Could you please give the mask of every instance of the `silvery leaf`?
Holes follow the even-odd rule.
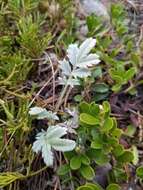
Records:
[[[72,65],[76,65],[78,52],[79,51],[78,46],[77,44],[73,44],[69,45],[69,46],[67,50],[67,57],[68,57],[70,62]]]
[[[67,129],[58,125],[54,125],[56,126],[51,126],[46,130],[48,131],[43,131],[37,134],[35,142],[34,142],[32,147],[33,151],[37,153],[40,152],[42,153],[42,156],[46,165],[49,166],[53,165],[53,161],[54,159],[52,149],[54,149],[60,151],[70,151],[74,149],[76,145],[75,141],[67,139],[63,139],[59,138],[61,137],[66,134],[67,134]]]
[[[42,147],[42,157],[44,161],[47,166],[52,166],[53,165],[54,155],[53,157],[53,152],[51,150],[51,146],[50,145],[46,143],[46,140]]]
[[[92,49],[95,45],[96,44],[96,40],[92,38],[87,38],[78,48],[78,45],[76,44],[70,44],[67,50],[67,54],[68,60],[66,60],[60,61],[60,67],[62,71],[62,75],[64,76],[59,77],[59,83],[62,85],[68,85],[72,87],[73,87],[76,85],[80,85],[79,78],[85,78],[91,75],[91,72],[89,67],[96,65],[100,62],[99,57],[97,54],[89,54]]]
[[[59,61],[60,65],[61,70],[62,68],[62,72],[64,75],[68,75],[67,76],[71,74],[71,68],[69,62],[64,59],[63,61]]]
[[[45,109],[40,107],[32,107],[31,109],[30,107],[29,114],[35,116],[33,115],[37,115],[43,112],[44,110],[45,112]]]
[[[48,111],[44,108],[38,107],[32,107],[34,108],[30,108],[29,114],[37,117],[37,119],[44,119],[55,120],[59,120],[58,115],[57,117],[56,113],[51,112],[53,111]]]
[[[96,43],[96,39],[90,38],[87,39],[80,45],[78,54],[77,58],[78,62],[80,62],[82,58],[87,56],[91,50],[95,45]]]
[[[89,54],[89,55],[83,58],[82,58],[80,62],[78,62],[78,67],[83,68],[91,67],[92,66],[96,65],[100,62],[99,57],[97,54]]]
[[[63,127],[56,125],[57,126],[52,126],[48,127],[47,132],[47,139],[51,140],[49,139],[54,138],[56,138],[54,137],[59,138],[63,136],[63,135],[67,134],[67,129],[64,127]]]
[[[59,77],[59,84],[64,85],[68,84],[69,86],[73,87],[77,85],[80,85],[80,83],[78,79],[73,79],[73,78],[69,80],[64,77],[63,78]]]
[[[58,151],[64,151],[62,152],[70,151],[74,149],[76,145],[75,141],[67,139],[65,139],[55,138],[55,140],[54,138],[52,142],[51,140],[51,144],[54,149]]]
[[[74,78],[78,78],[77,77],[81,78],[85,78],[91,75],[91,73],[88,69],[84,68],[81,68],[74,70],[72,74]]]

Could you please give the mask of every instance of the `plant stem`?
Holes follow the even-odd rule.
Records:
[[[55,111],[57,112],[59,108],[62,103],[63,98],[67,90],[68,86],[68,80],[64,88],[63,89],[63,90],[61,94],[57,103]]]
[[[37,171],[30,174],[24,177],[25,178],[33,177],[33,176],[37,175],[42,172],[46,170],[48,167],[49,166],[46,166],[41,169],[37,170]]]

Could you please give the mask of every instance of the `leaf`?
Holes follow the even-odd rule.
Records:
[[[103,125],[102,131],[107,132],[109,132],[113,127],[113,122],[112,118],[108,117],[105,121]]]
[[[29,114],[32,115],[37,115],[44,111],[45,111],[45,109],[40,107],[33,107],[31,108],[30,109]]]
[[[83,155],[82,154],[81,159],[82,164],[87,165],[91,164],[90,163],[90,159],[85,155]]]
[[[81,68],[74,70],[73,73],[72,73],[74,78],[80,77],[78,78],[83,78],[87,77],[91,75],[91,73],[88,69],[84,68]]]
[[[81,113],[90,113],[90,105],[86,102],[84,101],[80,103],[79,108]]]
[[[77,61],[77,56],[79,52],[79,49],[77,44],[73,44],[69,45],[69,46],[67,50],[67,55],[69,59],[70,62],[73,66],[76,65]]]
[[[139,178],[143,179],[143,166],[141,166],[137,168],[136,173]]]
[[[44,119],[55,120],[59,120],[58,115],[57,117],[56,113],[51,112],[53,111],[48,111],[44,108],[38,107],[32,107],[31,109],[30,107],[29,113],[30,115],[38,117],[36,118],[39,119]]]
[[[99,57],[97,54],[89,54],[91,50],[95,45],[96,44],[96,40],[92,38],[87,38],[78,48],[78,45],[76,44],[70,44],[67,50],[67,54],[68,60],[64,59],[63,61],[59,61],[59,66],[62,71],[62,77],[59,78],[59,80],[60,84],[65,85],[69,85],[72,87],[80,84],[79,82],[79,78],[85,78],[89,76],[91,76],[91,71],[89,67],[96,65],[100,62]]]
[[[99,110],[99,105],[94,103],[93,101],[90,105],[90,109],[89,107],[90,111],[90,114],[94,116],[97,116],[99,114],[100,108]]]
[[[91,187],[86,185],[82,186],[81,186],[76,189],[78,190],[95,190]]]
[[[116,145],[113,151],[113,153],[116,157],[121,156],[124,152],[124,147],[122,145],[118,144],[117,147]]]
[[[92,167],[83,165],[80,169],[80,172],[83,177],[88,180],[92,180],[93,179],[95,175],[94,171]]]
[[[94,161],[95,159],[96,164],[98,164],[100,166],[107,164],[109,161],[109,156],[104,153],[103,150],[92,149],[92,152],[90,152],[91,156],[93,156]]]
[[[87,39],[80,45],[78,54],[77,58],[78,62],[80,61],[88,55],[91,50],[95,45],[96,44],[96,40],[92,38],[89,38]]]
[[[117,184],[112,184],[108,185],[109,186],[105,189],[108,190],[121,190],[121,187]]]
[[[124,131],[124,135],[126,135],[130,137],[134,137],[132,136],[134,135],[136,131],[136,127],[132,125],[128,125],[126,130]]]
[[[70,165],[71,169],[76,170],[80,168],[81,166],[81,160],[79,156],[76,156],[72,157],[70,161]]]
[[[19,179],[25,178],[23,177],[25,176],[17,172],[3,172],[5,173],[0,173],[0,188],[4,188],[6,186]]]
[[[137,147],[134,145],[132,147],[132,152],[134,157],[133,161],[132,161],[134,165],[137,165],[139,161],[139,155]]]
[[[86,184],[77,188],[77,190],[103,190],[103,188],[99,185],[95,183],[94,184],[92,183],[86,183]]]
[[[96,149],[101,149],[103,147],[103,143],[102,140],[98,139],[97,139],[91,142],[91,148]]]
[[[36,140],[33,144],[32,148],[34,152],[39,153],[37,152],[42,152],[42,156],[46,165],[49,166],[53,165],[53,161],[54,157],[53,158],[52,148],[54,148],[56,150],[65,152],[66,151],[70,151],[74,149],[76,145],[75,141],[67,139],[63,139],[59,138],[61,137],[66,134],[67,134],[67,129],[58,125],[54,126],[50,126],[47,130],[48,131],[43,131],[37,134],[36,139]]]
[[[77,86],[81,84],[80,83],[79,79],[75,79],[73,78],[69,80],[64,76],[63,78],[59,77],[58,80],[59,78],[59,83],[62,85],[66,85],[66,84],[72,87],[74,87],[76,84]]]
[[[61,165],[58,169],[57,174],[61,176],[65,175],[70,172],[70,168],[69,164],[63,164],[65,165]]]
[[[92,74],[94,78],[98,77],[102,77],[102,69],[99,67],[97,67],[92,73]]]
[[[136,70],[133,66],[133,68],[130,68],[127,72],[126,70],[125,77],[126,81],[127,81],[131,79],[132,79],[136,72]]]
[[[63,139],[55,138],[51,140],[48,141],[50,142],[52,147],[56,150],[59,151],[63,151],[64,152],[73,150],[75,147],[75,141],[67,139]]]
[[[61,69],[63,74],[68,76],[69,75],[71,74],[71,67],[69,63],[69,62],[64,59],[63,61],[59,61],[60,65],[60,69]]]
[[[98,64],[100,62],[99,58],[100,57],[95,54],[91,54],[89,55],[78,63],[78,67],[83,68],[91,67]]]
[[[95,190],[103,190],[103,189],[99,184],[95,183],[94,184],[92,183],[86,183],[87,186],[91,187]]]
[[[96,125],[100,123],[99,119],[96,118],[91,115],[85,113],[81,113],[83,114],[80,114],[80,121],[86,124],[91,125]]]
[[[118,161],[122,163],[128,163],[133,161],[134,157],[132,152],[127,150],[128,151],[124,151],[124,153],[120,156],[118,157]]]
[[[109,91],[109,89],[108,85],[107,85],[103,83],[98,83],[100,84],[95,84],[94,87],[94,92],[101,93],[105,93]]]
[[[55,125],[57,126],[49,126],[47,130],[47,134],[46,132],[47,139],[50,139],[62,137],[62,136],[67,134],[67,128],[59,126],[60,125]]]

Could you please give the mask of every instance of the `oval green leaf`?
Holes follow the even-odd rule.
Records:
[[[81,166],[81,160],[79,156],[75,156],[71,158],[70,162],[70,166],[72,170],[76,170],[80,168]]]
[[[92,167],[83,165],[80,169],[80,172],[83,177],[88,180],[92,180],[93,179],[95,175],[94,171]]]
[[[136,173],[139,178],[143,179],[143,166],[141,166],[137,168]]]
[[[99,119],[96,118],[91,115],[90,115],[86,113],[82,113],[81,115],[80,113],[80,121],[88,125],[96,125],[100,123]]]
[[[121,190],[121,187],[117,184],[111,184],[105,189],[108,190]]]
[[[133,161],[134,157],[132,152],[130,151],[124,151],[124,153],[120,156],[118,157],[118,161],[124,163],[128,163]]]

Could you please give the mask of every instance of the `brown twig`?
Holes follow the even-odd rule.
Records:
[[[55,96],[55,74],[53,64],[51,60],[51,59],[48,54],[45,55],[48,57],[51,67],[53,79],[53,106],[54,108],[54,104],[55,100],[54,102]]]
[[[53,74],[50,78],[43,86],[37,93],[30,103],[29,104],[29,108],[31,106],[36,99],[36,97],[37,99],[40,94],[49,83],[53,78]],[[58,68],[57,68],[54,74],[54,77],[58,72]]]

